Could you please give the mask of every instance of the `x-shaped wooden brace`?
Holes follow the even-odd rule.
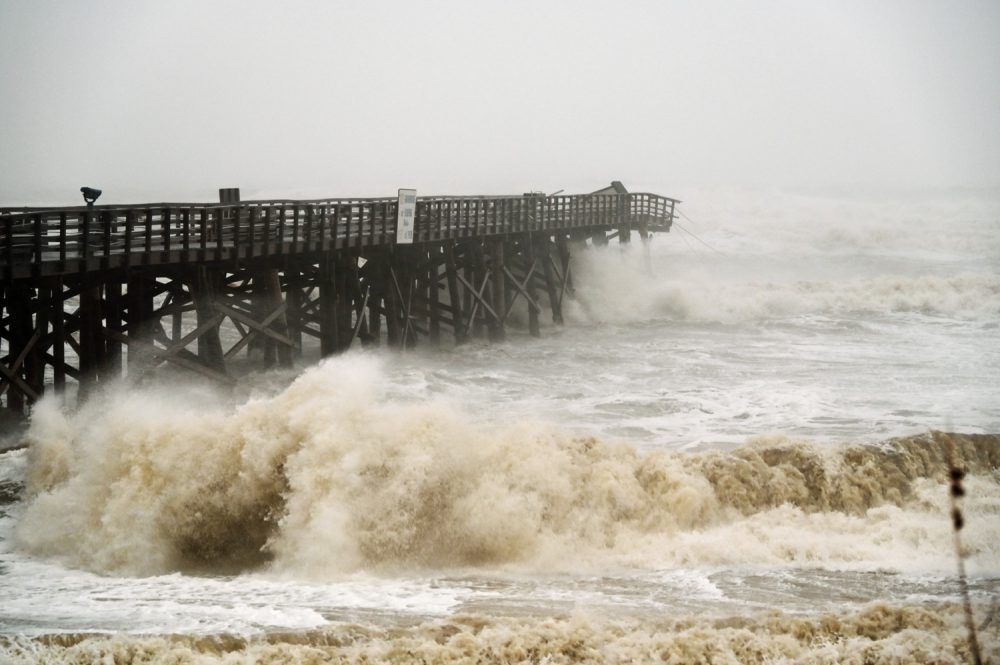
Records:
[[[558,304],[560,308],[563,301],[565,292],[571,275],[571,264],[567,261],[565,264],[565,278],[562,273],[553,256],[549,256],[549,260],[557,276],[561,281]]]
[[[457,277],[471,293],[474,298],[474,303],[464,326],[464,331],[467,335],[480,305],[492,316],[495,321],[502,322],[497,313],[484,299],[483,295],[490,278],[489,274],[484,275],[482,285],[478,290],[471,284],[459,273]]]
[[[260,322],[247,315],[216,301],[212,306],[219,312],[220,320],[222,315],[227,316],[236,324],[238,322],[246,325],[249,330],[224,356],[227,360],[244,348],[256,335],[261,334],[271,338],[280,343],[293,348],[297,348],[296,344],[286,336],[268,328],[270,324],[286,311],[286,304],[283,302],[277,307]]]
[[[167,348],[162,349],[150,342],[138,338],[130,337],[114,330],[102,329],[104,335],[129,347],[148,351],[155,360],[157,364],[166,361],[202,374],[217,381],[231,385],[235,384],[235,380],[225,374],[210,368],[191,358],[186,357],[181,353],[186,351],[185,346],[222,320],[222,316],[218,315]],[[167,341],[165,335],[161,341]]]
[[[532,278],[536,270],[538,263],[537,259],[533,259],[530,267],[523,281],[519,282],[506,265],[503,268],[504,272],[512,282],[517,292],[524,297],[535,312],[540,312],[541,308],[537,302],[529,295],[526,289],[527,284]],[[517,294],[508,303],[503,319],[505,322],[509,315],[516,300]]]
[[[416,333],[412,319],[411,313],[413,285],[411,281],[408,285],[408,296],[404,300],[394,269],[390,266],[390,275],[392,279],[393,285],[400,302],[404,303],[404,325],[402,343],[404,348],[406,344],[408,331],[413,330],[415,337]]]
[[[35,401],[40,400],[40,395],[17,374],[28,354],[32,349],[41,337],[40,332],[36,329],[33,335],[9,368],[0,362],[0,374],[8,381],[0,386],[0,396],[4,393],[10,385],[14,385],[20,392]]]

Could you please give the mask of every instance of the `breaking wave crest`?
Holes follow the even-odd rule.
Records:
[[[269,567],[279,573],[318,579],[362,568],[521,566],[580,570],[593,563],[651,566],[771,563],[901,569],[911,566],[948,571],[954,566],[946,502],[943,441],[949,438],[970,474],[966,537],[972,572],[1000,572],[1000,482],[1000,436],[929,434],[878,445],[829,448],[780,437],[761,438],[733,451],[639,453],[629,445],[564,434],[534,423],[489,427],[443,402],[388,399],[378,363],[364,356],[345,356],[308,370],[279,395],[252,399],[235,409],[152,390],[122,391],[67,414],[45,401],[36,408],[28,435],[31,460],[15,539],[20,549],[98,571],[134,574]]]
[[[990,272],[966,272],[952,275],[914,274],[845,275],[834,279],[801,271],[800,275],[770,274],[756,266],[715,261],[705,265],[689,265],[678,275],[667,266],[656,266],[653,276],[635,259],[623,260],[619,251],[613,250],[579,250],[573,259],[577,262],[576,300],[567,302],[569,315],[580,321],[637,321],[663,317],[679,320],[730,323],[807,315],[836,316],[854,313],[916,314],[970,321],[1000,321],[1000,275]]]
[[[579,616],[539,619],[457,616],[409,627],[381,628],[346,625],[310,633],[288,634],[273,633],[254,637],[226,636],[198,636],[58,635],[36,638],[0,637],[0,652],[10,663],[175,662],[203,663],[387,663],[410,662],[435,663],[469,662],[622,663],[638,662],[813,663],[875,662],[910,663],[965,663],[969,657],[960,608],[953,605],[934,607],[899,607],[877,604],[852,614],[800,617],[774,612],[755,617],[695,618],[667,621],[611,621]],[[1000,656],[1000,622],[994,621],[980,635],[986,658]]]

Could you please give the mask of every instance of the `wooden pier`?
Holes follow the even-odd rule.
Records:
[[[238,189],[221,189],[219,204],[166,203],[137,205],[52,208],[0,208],[0,395],[6,410],[20,414],[47,390],[66,391],[68,381],[77,381],[80,400],[104,382],[143,376],[168,363],[229,385],[247,368],[292,364],[306,336],[317,338],[323,356],[341,352],[358,343],[411,347],[419,343],[438,343],[446,334],[459,344],[476,335],[502,340],[515,304],[526,310],[528,332],[537,336],[543,307],[561,325],[563,299],[572,292],[572,252],[588,244],[625,243],[671,227],[677,200],[653,194],[630,193],[617,181],[603,191],[580,195],[418,197],[411,245],[397,242],[398,198],[240,201]]]

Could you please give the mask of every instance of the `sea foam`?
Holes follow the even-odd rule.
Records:
[[[642,454],[628,444],[572,435],[538,423],[490,426],[445,401],[388,398],[378,361],[350,354],[307,370],[283,392],[230,407],[200,403],[156,389],[123,391],[68,414],[48,404],[37,410],[27,437],[31,443],[25,505],[14,534],[19,549],[96,571],[148,575],[173,571],[269,569],[308,579],[323,579],[361,569],[513,567],[576,571],[613,563],[646,568],[733,563],[951,571],[954,561],[946,501],[943,435],[926,435],[875,446],[824,447],[781,437],[761,438],[733,451],[689,454],[665,451]],[[1000,573],[1000,525],[993,517],[1000,502],[1000,447],[996,436],[951,436],[970,473],[967,542],[972,573]]]
[[[851,613],[803,617],[774,612],[745,617],[695,617],[676,620],[617,621],[582,615],[526,619],[461,615],[404,627],[384,628],[347,624],[305,633],[272,633],[256,636],[223,635],[205,636],[58,635],[38,638],[0,637],[0,655],[9,663],[186,662],[201,664],[279,662],[292,664],[326,662],[353,663],[460,663],[483,662],[524,663],[623,663],[646,662],[681,663],[901,663],[966,663],[970,657],[960,606],[923,607],[876,604]],[[1000,655],[1000,630],[995,621],[981,632],[981,644],[987,660]]]

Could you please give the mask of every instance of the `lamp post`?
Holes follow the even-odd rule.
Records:
[[[85,229],[92,225],[93,221],[93,214],[92,210],[95,202],[102,194],[102,190],[84,186],[80,190],[87,205],[87,219]],[[89,245],[90,241],[86,231],[84,231],[84,244]],[[89,252],[89,247],[84,247],[84,255],[86,256]],[[109,233],[111,229],[104,229],[104,233]]]

